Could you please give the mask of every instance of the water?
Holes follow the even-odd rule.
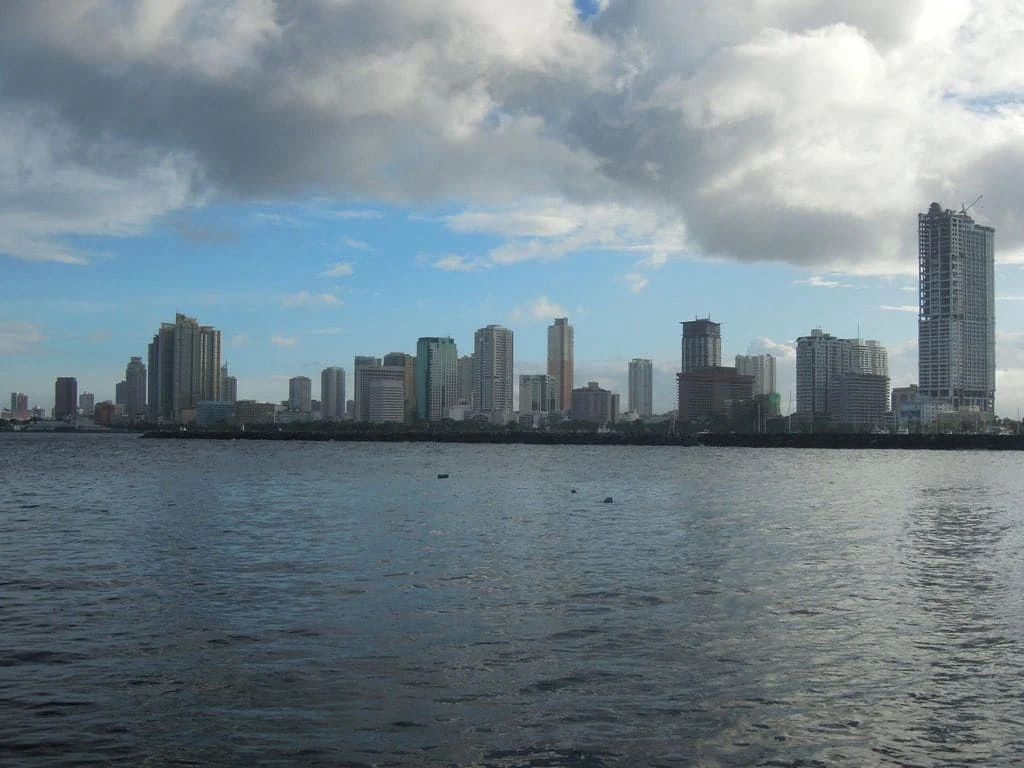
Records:
[[[620,766],[1009,765],[1024,761],[1024,712],[1020,695],[1024,658],[1023,482],[1017,454],[782,450],[154,441],[118,436],[0,434],[0,765]]]

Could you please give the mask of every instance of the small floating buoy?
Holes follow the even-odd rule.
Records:
[[[438,479],[447,479],[449,478],[449,474],[447,473],[439,473],[437,476]]]
[[[571,494],[576,494],[577,492],[578,491],[574,488],[572,489],[571,490]]]
[[[610,496],[609,496],[604,499],[604,503],[613,503],[613,498]]]

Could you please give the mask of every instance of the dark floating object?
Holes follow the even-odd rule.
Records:
[[[439,473],[437,476],[438,479],[447,479],[449,478],[449,474],[447,473]]]
[[[571,490],[571,494],[576,494],[577,492],[578,491],[574,488],[572,489]]]
[[[604,503],[608,504],[609,503],[613,503],[613,498],[610,496],[609,496],[604,499]]]

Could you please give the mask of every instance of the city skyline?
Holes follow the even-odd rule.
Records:
[[[530,0],[525,4],[437,2],[426,16],[414,4],[324,3],[180,4],[91,2],[72,13],[56,13],[43,1],[12,6],[0,31],[1,200],[0,257],[7,293],[0,310],[0,385],[49,410],[57,376],[72,376],[99,400],[112,399],[130,356],[145,357],[152,330],[180,311],[220,329],[239,397],[278,403],[292,377],[350,365],[356,354],[413,353],[422,334],[450,336],[465,353],[477,328],[500,323],[517,336],[514,376],[546,372],[546,328],[555,317],[570,317],[575,329],[574,384],[594,381],[625,396],[629,360],[652,359],[656,413],[673,408],[681,320],[709,316],[722,323],[722,356],[773,354],[783,411],[795,408],[795,339],[817,326],[842,338],[875,338],[888,350],[893,387],[918,381],[918,215],[933,200],[995,229],[995,385],[997,414],[1016,417],[1024,399],[1024,207],[1021,98],[1024,64],[1016,54],[1019,10],[994,0],[966,4],[756,3],[636,4],[587,0]]]

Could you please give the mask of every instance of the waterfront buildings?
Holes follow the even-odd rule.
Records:
[[[235,415],[236,423],[241,426],[264,424],[271,424],[275,423],[276,406],[272,403],[263,403],[252,400],[240,400],[235,403]]]
[[[125,416],[132,421],[145,418],[146,412],[147,370],[140,356],[133,356],[126,366],[125,373],[123,397],[119,402],[116,397],[114,401],[123,404]]]
[[[713,322],[709,318],[682,322],[683,331],[681,346],[681,373],[688,373],[700,370],[704,368],[721,367],[721,324]]]
[[[340,421],[345,419],[346,388],[345,373],[344,368],[338,367],[327,367],[321,371],[321,410],[323,419],[329,421]]]
[[[739,374],[735,367],[705,366],[695,370],[682,372],[677,375],[678,391],[678,412],[680,420],[699,423],[715,416],[730,416],[736,405],[753,400],[754,376]]]
[[[289,381],[289,398],[288,400],[289,410],[308,413],[312,411],[311,378],[304,376],[292,377]]]
[[[839,422],[844,421],[844,414],[854,414],[856,423],[882,423],[889,405],[887,351],[877,341],[837,338],[816,327],[809,336],[797,338],[797,413],[806,418],[823,417]],[[879,382],[883,382],[881,399],[878,396]]]
[[[450,337],[420,337],[417,342],[416,369],[416,393],[417,415],[420,421],[439,421],[449,417],[449,411],[458,401],[458,356],[455,341]]]
[[[219,426],[233,426],[236,420],[236,406],[235,402],[219,401],[201,401],[197,403],[194,423],[199,427],[208,428]]]
[[[928,211],[918,215],[919,276],[918,381],[921,397],[948,401],[955,409],[974,408],[991,415],[994,410],[995,375],[994,244],[994,229],[976,224],[966,211],[944,210],[934,201]]]
[[[150,421],[180,423],[186,410],[193,410],[200,400],[220,400],[220,373],[221,333],[210,326],[201,326],[195,318],[178,313],[174,323],[163,323],[149,346],[149,361],[148,394]]]
[[[386,422],[391,423],[401,423],[406,421],[406,367],[402,365],[385,365],[364,369],[364,374],[367,378],[367,393],[368,421],[376,423]]]
[[[548,329],[547,344],[547,375],[555,378],[557,385],[556,409],[563,411],[571,408],[574,368],[574,331],[567,318],[557,318]]]
[[[642,418],[650,417],[653,413],[653,365],[651,359],[634,358],[628,365],[628,385],[627,389],[628,411],[636,414]]]
[[[57,377],[55,384],[55,393],[53,418],[57,420],[74,420],[77,414],[78,402],[77,381],[76,377]]]
[[[893,414],[897,414],[903,405],[917,400],[919,395],[919,389],[917,385],[911,385],[906,387],[892,388],[891,393],[891,405],[890,409]]]
[[[416,356],[401,352],[392,352],[383,357],[383,367],[401,368],[403,372],[403,403],[404,421],[410,423],[415,420],[416,414]]]
[[[571,402],[571,416],[574,421],[594,423],[600,425],[617,422],[618,416],[617,407],[618,399],[608,390],[601,388],[597,382],[588,382],[586,387],[572,389]]]
[[[494,419],[508,418],[514,409],[513,396],[513,348],[514,340],[512,331],[499,325],[489,325],[476,331],[474,335],[473,371],[473,395],[471,401],[473,410]]]
[[[735,366],[738,374],[753,376],[754,380],[753,392],[755,396],[762,395],[766,396],[776,392],[776,360],[771,354],[762,354],[760,355],[735,355]]]
[[[529,414],[545,414],[557,411],[557,381],[554,377],[542,374],[527,374],[519,376],[519,411],[520,415]]]

